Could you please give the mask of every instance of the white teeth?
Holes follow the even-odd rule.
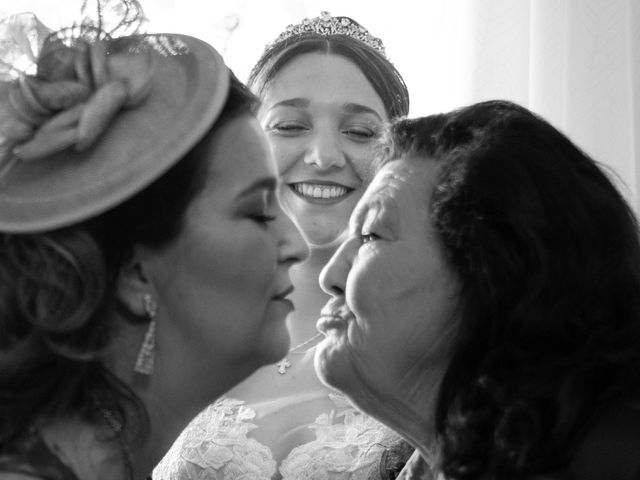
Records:
[[[348,191],[346,187],[336,186],[322,186],[303,183],[297,183],[292,186],[298,193],[304,196],[312,198],[331,199],[338,198],[345,195]]]

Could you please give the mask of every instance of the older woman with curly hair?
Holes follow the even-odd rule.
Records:
[[[332,296],[317,325],[327,336],[316,352],[316,368],[323,381],[347,394],[359,407],[398,431],[419,449],[435,477],[453,479],[640,479],[640,245],[635,214],[600,166],[545,120],[510,102],[490,101],[440,115],[400,121],[393,126],[384,164],[353,213],[348,237],[322,272],[321,284]]]

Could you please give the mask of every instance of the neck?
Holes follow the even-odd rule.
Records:
[[[329,245],[331,246],[315,247],[310,247],[309,256],[302,265],[308,265],[309,268],[313,268],[319,271],[326,265],[336,251],[339,245]]]
[[[428,463],[432,464],[435,457],[435,411],[442,378],[441,373],[437,368],[426,370],[417,367],[414,371],[408,373],[403,380],[396,384],[392,392],[385,394],[380,392],[368,391],[353,392],[352,399],[360,409],[385,424],[404,438],[416,448]]]
[[[335,247],[330,248],[318,248],[311,249],[308,259],[302,263],[294,266],[290,269],[292,282],[296,288],[291,297],[296,309],[287,317],[287,323],[291,336],[291,347],[295,346],[305,341],[318,333],[315,326],[322,308],[331,297],[320,288],[319,277],[321,271],[335,251]]]
[[[149,423],[148,435],[144,437],[131,454],[133,466],[133,479],[146,479],[168,450],[181,432],[196,415],[242,379],[248,377],[257,366],[251,365],[235,365],[231,368],[221,362],[209,362],[207,368],[197,368],[190,356],[177,349],[171,350],[173,345],[165,344],[156,349],[155,370],[151,375],[141,375],[133,372],[133,366],[147,327],[125,323],[121,329],[119,337],[114,341],[114,349],[109,366],[115,375],[128,385],[142,402],[148,415]],[[214,372],[212,365],[220,364]]]
[[[423,458],[431,465],[431,460],[434,456],[435,432],[435,426],[430,418],[425,418],[424,411],[416,409],[416,405],[403,402],[395,408],[388,405],[385,407],[388,411],[382,414],[387,418],[378,417],[380,421],[384,420],[385,424],[409,442],[412,446],[418,450]],[[425,409],[424,405],[421,405],[421,409]]]

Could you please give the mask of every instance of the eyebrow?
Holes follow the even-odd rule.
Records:
[[[381,123],[383,120],[379,114],[373,109],[364,105],[356,103],[347,103],[343,105],[343,109],[347,112],[353,114],[371,114],[378,118]]]
[[[345,112],[352,114],[373,114],[381,123],[383,120],[379,114],[374,109],[358,103],[345,103],[342,107]],[[311,103],[309,99],[300,97],[286,99],[272,105],[269,110],[280,107],[309,108]]]
[[[308,108],[310,104],[310,100],[303,98],[289,98],[291,99],[286,99],[276,103],[271,106],[270,110],[279,107],[285,107],[304,108]]]
[[[274,177],[265,177],[259,179],[252,183],[248,186],[238,193],[237,198],[243,197],[248,195],[257,191],[264,190],[274,191],[277,185],[277,179]]]

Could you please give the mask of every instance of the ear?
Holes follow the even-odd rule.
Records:
[[[143,296],[150,293],[155,296],[155,293],[149,276],[144,254],[140,248],[136,246],[132,258],[126,263],[121,266],[117,281],[116,294],[120,304],[127,312],[137,317],[146,317],[143,301]]]

